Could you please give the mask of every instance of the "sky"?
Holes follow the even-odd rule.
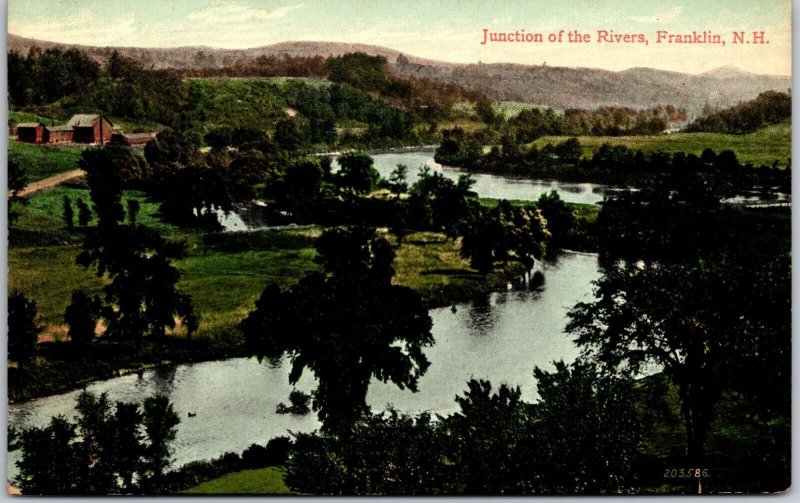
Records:
[[[198,45],[226,48],[249,48],[287,41],[307,40],[366,43],[383,46],[424,58],[463,63],[489,63],[504,62],[602,68],[616,71],[634,67],[649,67],[697,74],[722,66],[732,65],[753,73],[791,75],[791,0],[571,0],[127,0],[8,0],[8,32],[18,35],[57,42],[104,46],[172,47]],[[655,44],[657,30],[676,35],[709,32],[721,35],[727,44]],[[542,33],[545,43],[482,43],[484,31]],[[597,43],[597,29],[622,34],[644,34],[649,43]],[[590,43],[546,42],[548,34],[576,29],[593,37]],[[764,31],[769,44],[730,44],[733,32],[745,31],[749,41],[754,31]]]

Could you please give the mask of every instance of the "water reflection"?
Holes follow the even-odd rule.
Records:
[[[497,315],[492,297],[495,294],[488,294],[472,301],[468,310],[466,310],[467,316],[466,324],[472,334],[482,336],[487,336],[493,329],[497,319]]]

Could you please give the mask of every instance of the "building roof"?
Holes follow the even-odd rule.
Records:
[[[95,121],[101,117],[97,114],[75,114],[67,123],[68,126],[75,127],[91,127]],[[102,119],[109,123],[113,125],[108,119],[104,118]]]
[[[47,129],[47,130],[52,132],[67,131],[71,131],[73,130],[72,126],[64,125],[60,126],[53,126],[45,128]]]
[[[19,128],[34,128],[38,127],[41,123],[20,123],[16,125]]]
[[[122,136],[127,139],[134,139],[155,138],[157,134],[157,133],[153,132],[148,132],[144,133],[133,133],[123,134]]]

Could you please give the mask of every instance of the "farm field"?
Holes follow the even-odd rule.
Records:
[[[780,124],[770,125],[752,133],[739,135],[714,133],[679,133],[660,135],[622,136],[617,137],[607,136],[579,136],[578,138],[584,150],[584,156],[592,156],[603,144],[620,145],[646,152],[660,151],[675,152],[681,151],[698,155],[708,147],[718,152],[729,150],[734,151],[741,162],[756,165],[771,165],[776,159],[780,166],[784,167],[791,155],[791,123],[785,122]],[[544,136],[534,142],[538,149],[548,144],[556,144],[570,138],[566,136]]]

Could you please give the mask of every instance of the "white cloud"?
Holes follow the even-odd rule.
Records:
[[[676,6],[668,10],[648,16],[642,16],[632,17],[631,19],[638,22],[650,24],[661,23],[669,23],[674,21],[679,17],[683,10],[683,6]]]
[[[270,11],[233,4],[222,4],[193,12],[188,15],[188,19],[195,21],[211,24],[220,24],[242,22],[252,20],[263,20],[280,18],[285,16],[294,10],[302,8],[304,4],[297,4],[283,7]]]
[[[115,19],[98,18],[90,9],[86,9],[69,18],[56,18],[40,17],[24,23],[16,23],[9,19],[9,32],[23,36],[45,40],[63,41],[67,42],[90,45],[94,44],[99,40],[107,40],[107,45],[122,40],[136,33],[135,18],[133,13],[124,14]]]

